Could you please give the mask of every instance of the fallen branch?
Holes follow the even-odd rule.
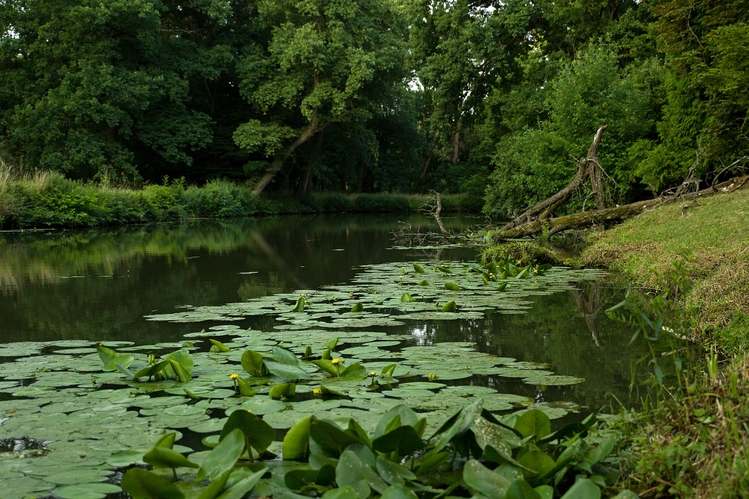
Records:
[[[548,220],[537,220],[517,226],[511,229],[499,232],[494,238],[498,240],[517,238],[533,235],[546,231],[550,236],[566,230],[585,228],[595,225],[620,221],[637,215],[649,208],[682,200],[692,200],[721,193],[729,193],[741,188],[746,184],[749,177],[743,177],[730,180],[714,186],[695,192],[689,192],[679,195],[666,196],[601,210],[577,213]]]

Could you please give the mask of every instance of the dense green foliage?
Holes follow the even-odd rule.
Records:
[[[744,167],[749,146],[746,138],[749,5],[739,0],[595,0],[571,1],[313,0],[255,1],[205,0],[181,4],[170,0],[72,4],[55,0],[5,0],[0,7],[0,161],[15,168],[57,170],[70,178],[120,184],[159,183],[165,174],[194,184],[221,177],[246,182],[255,194],[267,188],[277,192],[461,192],[486,198],[485,213],[495,217],[511,215],[567,185],[598,126],[609,125],[599,152],[610,202],[632,201],[679,184],[689,171],[706,181]]]

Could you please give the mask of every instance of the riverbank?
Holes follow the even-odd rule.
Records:
[[[161,185],[149,185],[140,189],[118,188],[82,183],[66,179],[60,173],[40,172],[14,179],[0,171],[0,229],[33,228],[82,228],[184,220],[202,218],[231,218],[288,214],[415,212],[431,199],[430,195],[413,195],[382,193],[366,194],[320,193],[285,197],[253,196],[251,187],[224,180],[213,180],[200,187],[185,185],[182,181],[166,181]],[[479,212],[483,203],[483,199],[466,195],[442,195],[442,212]]]
[[[701,352],[679,371],[683,383],[663,384],[659,398],[644,411],[626,414],[617,422],[627,439],[622,462],[629,470],[624,484],[644,497],[749,497],[749,405],[744,403],[749,396],[749,357],[746,353],[749,342],[749,233],[746,229],[746,217],[749,213],[749,189],[745,188],[730,194],[702,198],[695,203],[683,202],[657,208],[610,230],[592,235],[592,245],[583,252],[582,265],[604,267],[620,273],[653,300],[659,295],[672,304],[672,314],[665,318],[677,335],[688,339],[681,351]]]

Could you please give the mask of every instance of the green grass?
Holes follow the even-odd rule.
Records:
[[[749,213],[749,188],[704,198],[697,203],[683,202],[653,209],[613,229],[592,235],[593,244],[583,252],[581,261],[584,265],[605,267],[622,273],[625,279],[651,293],[667,293],[679,317],[673,324],[692,341],[682,352],[696,352],[681,373],[686,389],[667,385],[663,391],[657,407],[629,413],[617,423],[629,439],[631,446],[623,458],[628,471],[624,485],[636,490],[643,497],[700,497],[720,498],[749,497],[749,403],[749,357],[746,352],[749,345],[749,233],[746,229],[746,218]]]
[[[604,266],[624,274],[626,278],[640,286],[659,291],[668,290],[679,297],[687,311],[694,316],[695,333],[701,341],[729,353],[748,347],[747,332],[731,325],[735,322],[746,324],[749,310],[749,232],[745,222],[749,214],[749,188],[726,195],[722,194],[700,199],[694,206],[691,202],[683,202],[657,208],[611,230],[595,235],[593,245],[585,250],[581,259],[582,264],[590,266]],[[672,289],[677,275],[684,281],[692,281],[691,289]]]
[[[0,163],[0,228],[87,227],[184,220],[195,218],[232,218],[282,214],[414,212],[428,200],[429,196],[380,193],[371,194],[315,193],[304,196],[259,197],[253,196],[251,186],[218,179],[210,181],[201,187],[184,185],[181,180],[163,185],[148,185],[141,189],[115,188],[72,181],[55,172],[37,172],[18,176]],[[478,211],[481,207],[468,195],[451,195],[443,197],[443,212]]]

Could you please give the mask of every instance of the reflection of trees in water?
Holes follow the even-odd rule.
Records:
[[[470,341],[476,343],[478,350],[499,356],[547,364],[554,373],[584,378],[586,383],[561,387],[526,387],[514,392],[534,397],[539,396],[546,400],[572,400],[597,410],[607,401],[607,394],[612,393],[622,400],[627,399],[631,359],[637,358],[635,347],[627,347],[630,335],[626,327],[603,316],[597,317],[597,313],[606,304],[613,304],[620,300],[621,291],[592,283],[581,288],[579,297],[582,301],[579,306],[574,293],[561,293],[533,298],[533,308],[524,314],[502,314],[496,311],[487,313],[483,320],[427,322],[407,326],[418,344],[429,344],[447,341]],[[517,382],[500,378],[490,381],[505,389],[518,390]],[[605,350],[599,346],[605,342],[607,346]]]
[[[595,321],[598,314],[602,308],[600,294],[600,285],[596,282],[579,283],[575,289],[569,290],[576,302],[578,315],[583,317],[597,347],[603,348]]]

